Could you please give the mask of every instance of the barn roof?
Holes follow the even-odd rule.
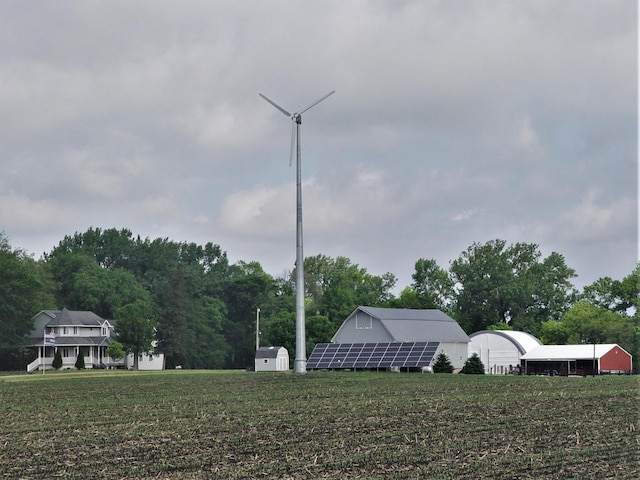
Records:
[[[350,315],[349,319],[359,311],[363,312],[380,321],[383,326],[389,333],[395,341],[402,342],[428,341],[461,342],[469,342],[469,338],[456,321],[438,309],[420,309],[386,308],[360,306]]]
[[[469,336],[471,340],[480,335],[493,335],[500,336],[510,341],[518,350],[520,354],[524,354],[538,347],[542,344],[536,337],[528,333],[520,331],[504,330],[483,330],[471,334]]]
[[[272,346],[270,347],[261,347],[256,350],[255,358],[260,359],[277,358],[278,354],[281,349],[288,353],[284,347],[278,346]]]
[[[580,344],[576,345],[542,345],[527,353],[521,357],[522,360],[537,361],[564,360],[586,360],[594,358],[594,344]],[[595,344],[595,358],[601,358],[615,347],[622,348],[615,344]]]

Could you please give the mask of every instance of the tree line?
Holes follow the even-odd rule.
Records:
[[[142,326],[155,332],[158,350],[165,354],[167,368],[244,368],[253,365],[257,308],[260,312],[260,345],[283,345],[292,353],[295,349],[295,270],[276,278],[265,272],[257,261],[230,263],[221,247],[212,243],[202,245],[159,238],[153,240],[134,235],[130,230],[90,228],[86,232],[65,236],[54,249],[36,261],[25,251],[11,246],[6,235],[0,232],[0,370],[25,368],[25,350],[18,347],[33,327],[31,317],[43,309],[89,310],[116,323],[116,332],[131,351]],[[601,278],[578,293],[571,282],[576,275],[558,252],[543,258],[537,245],[524,243],[508,244],[502,239],[472,244],[444,269],[432,259],[417,259],[411,285],[404,288],[397,297],[392,293],[397,281],[393,274],[374,275],[345,257],[312,256],[304,259],[307,352],[318,342],[328,342],[344,320],[358,305],[401,308],[438,308],[456,319],[467,333],[489,328],[523,330],[548,343],[617,343],[637,358],[640,348],[638,266],[624,279]]]

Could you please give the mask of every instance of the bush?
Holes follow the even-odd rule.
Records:
[[[485,374],[484,366],[477,353],[473,353],[471,357],[468,358],[461,372],[465,374]]]
[[[112,360],[117,361],[125,357],[126,353],[121,343],[116,341],[112,341],[107,349],[107,354]]]
[[[435,362],[432,366],[434,373],[453,373],[453,366],[450,361],[447,355],[442,351],[437,357]]]
[[[84,357],[82,350],[80,348],[78,355],[75,365],[75,366],[78,370],[83,369],[85,368],[85,364]]]
[[[60,349],[56,349],[53,362],[52,363],[52,367],[57,370],[61,368],[63,364],[63,361]]]

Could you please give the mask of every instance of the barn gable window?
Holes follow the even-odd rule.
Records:
[[[356,325],[356,329],[372,329],[372,317],[369,315],[363,314],[365,315],[360,315],[356,313],[355,323]]]

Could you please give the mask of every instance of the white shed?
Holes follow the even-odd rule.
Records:
[[[256,350],[255,361],[255,372],[289,371],[289,356],[288,351],[285,347],[277,346],[272,346],[270,347],[261,347]]]
[[[474,353],[478,354],[485,368],[485,373],[494,373],[498,374],[507,373],[519,367],[522,356],[540,346],[541,342],[534,336],[522,331],[502,330],[484,330],[470,334],[469,353],[469,357]]]

